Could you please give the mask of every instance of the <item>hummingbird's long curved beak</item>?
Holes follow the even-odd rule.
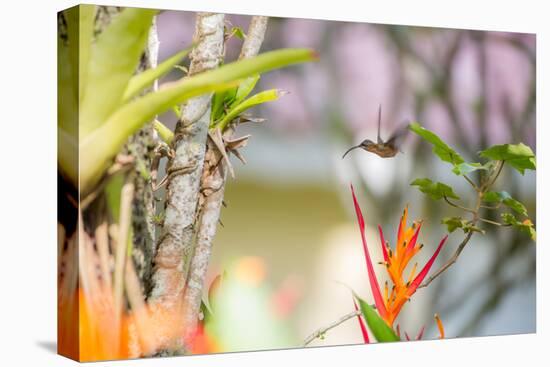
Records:
[[[346,151],[342,157],[343,160],[345,156],[351,151],[357,148],[360,148],[361,146],[361,144],[354,146],[350,148]]]

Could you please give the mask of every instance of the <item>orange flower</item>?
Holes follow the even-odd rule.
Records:
[[[383,297],[376,277],[368,249],[365,234],[365,222],[354,192],[353,186],[351,186],[352,193],[356,214],[360,229],[366,261],[369,280],[377,311],[387,324],[392,327],[404,304],[411,298],[427,275],[446,240],[447,236],[442,239],[434,253],[419,273],[416,273],[418,263],[414,264],[412,269],[408,276],[404,274],[407,266],[415,255],[423,248],[423,244],[418,244],[418,237],[422,225],[420,221],[413,222],[412,226],[407,228],[408,208],[405,207],[399,226],[397,236],[397,243],[393,251],[385,240],[382,228],[378,226],[384,261],[381,263],[386,267],[388,275],[393,285],[390,290],[388,282],[385,283]],[[421,330],[419,337],[423,336]]]

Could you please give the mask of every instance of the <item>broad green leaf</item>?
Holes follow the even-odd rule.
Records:
[[[488,159],[504,161],[523,175],[526,169],[532,170],[536,170],[536,165],[535,156],[530,147],[522,143],[517,144],[511,144],[495,145],[479,153],[480,156]]]
[[[86,195],[96,182],[100,179],[103,172],[125,142],[128,137],[157,115],[190,98],[203,94],[227,89],[243,78],[293,64],[314,60],[318,57],[311,49],[282,49],[275,51],[267,52],[253,58],[240,60],[223,66],[217,69],[202,73],[173,82],[169,86],[134,100],[121,107],[99,128],[87,136],[81,141],[80,148],[81,163],[80,168],[80,182],[83,195]]]
[[[226,128],[229,123],[238,116],[245,111],[257,105],[276,100],[285,94],[285,92],[277,89],[272,89],[258,93],[239,104],[229,111],[217,125],[222,129],[222,130]]]
[[[79,34],[79,53],[78,57],[79,63],[79,94],[82,95],[86,86],[90,53],[92,43],[94,28],[94,24],[97,8],[95,5],[87,5],[83,4],[79,6],[80,17]]]
[[[63,13],[65,17],[67,26],[69,64],[63,66],[71,68],[71,73],[74,77],[73,81],[75,88],[78,94],[79,77],[80,79],[79,68],[79,54],[81,46],[79,45],[81,36],[80,35],[80,14],[81,6],[75,6],[64,11]]]
[[[57,92],[57,108],[58,128],[62,129],[71,136],[77,138],[78,132],[78,76],[73,74],[78,68],[71,65],[72,61],[69,55],[71,45],[66,45],[62,39],[58,37],[57,78],[58,85]]]
[[[488,170],[488,166],[487,164],[483,165],[480,163],[468,163],[465,162],[458,164],[453,167],[452,172],[456,174],[457,175],[465,175],[478,170]]]
[[[515,199],[511,197],[509,193],[505,191],[497,192],[493,191],[489,191],[483,195],[482,200],[489,203],[502,203],[516,212],[522,215],[527,216],[527,209],[522,203]]]
[[[355,296],[359,304],[360,309],[365,319],[370,330],[378,342],[387,342],[400,341],[399,337],[395,333],[378,314],[372,306],[367,303],[362,299],[356,295]]]
[[[166,144],[170,145],[172,142],[174,137],[174,133],[167,127],[161,122],[159,120],[155,120],[153,124],[154,128],[158,133],[160,137]]]
[[[536,231],[534,225],[530,219],[526,219],[522,221],[518,221],[516,217],[512,214],[508,213],[502,213],[501,217],[505,223],[512,226],[522,232],[526,234],[534,241],[536,241]]]
[[[428,195],[435,200],[439,200],[445,197],[459,200],[460,199],[457,194],[453,191],[452,187],[449,186],[440,182],[434,182],[428,178],[415,179],[411,184],[413,186],[417,186],[420,191]]]
[[[78,183],[78,148],[76,136],[72,136],[59,126],[57,130],[58,134],[58,160],[59,170],[65,178],[67,178],[76,188]]]
[[[431,131],[422,127],[419,123],[414,122],[409,125],[409,129],[433,145],[433,152],[442,160],[450,163],[454,165],[458,165],[464,162],[464,159],[454,150],[445,143],[441,138]]]
[[[121,105],[122,99],[127,86],[139,63],[141,55],[145,48],[152,20],[157,11],[148,9],[132,8],[126,8],[113,19],[111,23],[97,38],[91,49],[84,92],[80,96],[81,101],[80,112],[80,134],[83,138],[107,121],[108,117]]]
[[[158,79],[170,71],[179,62],[188,55],[192,48],[187,48],[166,59],[155,68],[147,70],[132,77],[129,82],[124,93],[123,100],[125,102],[134,97],[157,79]]]

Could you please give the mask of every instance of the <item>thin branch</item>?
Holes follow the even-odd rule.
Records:
[[[470,231],[463,240],[460,244],[455,252],[451,258],[443,265],[432,275],[421,284],[418,288],[422,288],[427,286],[435,279],[455,263],[463,250],[471,238],[474,232]]]
[[[504,227],[509,226],[510,226],[509,224],[505,224],[491,220],[484,218],[479,217],[478,220],[491,224]]]
[[[476,192],[479,192],[479,188],[477,186],[468,176],[464,175],[463,176],[465,179],[472,187]]]
[[[361,316],[361,311],[357,310],[349,313],[341,317],[327,326],[324,327],[317,330],[311,334],[304,340],[303,347],[305,347],[310,344],[314,340],[321,337],[326,334],[326,332],[338,326],[348,320],[357,316]]]
[[[467,208],[457,204],[450,201],[446,195],[443,196],[443,197],[446,202],[450,205],[456,208],[472,213],[476,213],[477,212],[473,209]]]
[[[432,275],[419,286],[420,289],[427,286],[435,279],[455,263],[467,244],[470,240],[474,233],[471,229],[463,240],[459,245],[452,257],[444,264]],[[475,208],[472,214],[471,224],[475,225],[479,218],[479,211],[481,204],[481,199],[483,195],[483,191],[479,191],[477,197]]]

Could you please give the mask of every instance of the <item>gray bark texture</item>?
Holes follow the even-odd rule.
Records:
[[[184,320],[186,327],[186,339],[190,340],[194,333],[198,322],[204,284],[212,250],[212,246],[220,216],[228,168],[218,147],[209,138],[201,181],[201,210],[196,239],[196,243],[191,263],[183,300]],[[267,25],[268,17],[254,16],[251,20],[247,34],[239,57],[240,59],[253,57],[257,55],[263,41]],[[223,141],[229,140],[233,134],[233,129],[229,128],[224,134]]]
[[[175,157],[169,162],[167,170],[168,179],[164,222],[154,262],[153,286],[150,296],[151,300],[175,305],[182,298],[188,269],[189,260],[192,253],[192,244],[201,176],[203,166],[210,113],[211,95],[203,95],[189,100],[182,108],[182,119],[177,123],[174,141]],[[189,74],[193,75],[217,67],[222,59],[224,48],[224,14],[198,13],[197,16],[194,40],[197,45],[190,56],[191,60]]]
[[[140,281],[142,294],[148,294],[152,286],[151,278],[155,244],[155,226],[153,220],[155,209],[154,195],[151,184],[151,177],[152,162],[154,158],[154,150],[159,141],[152,124],[147,124],[130,138],[124,150],[134,158],[136,173],[134,182],[135,194],[132,204],[132,223],[133,243],[132,258],[136,272]],[[140,72],[157,66],[159,44],[155,17],[149,34],[148,45],[140,63],[138,70]],[[157,89],[157,82],[150,88],[146,89],[143,93],[147,93]]]

